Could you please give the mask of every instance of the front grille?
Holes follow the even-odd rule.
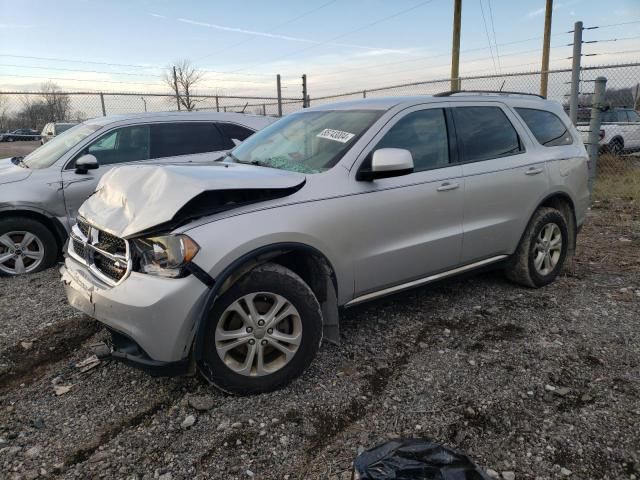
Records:
[[[119,261],[115,261],[111,259],[96,252],[94,256],[94,263],[99,270],[108,277],[117,283],[125,274],[127,269],[125,264],[120,265]]]
[[[86,265],[93,274],[108,285],[115,285],[127,275],[131,264],[128,250],[127,241],[95,227],[82,220],[78,220],[77,224],[72,229],[69,253],[72,257]]]
[[[85,258],[86,248],[85,244],[79,240],[75,239],[73,239],[72,244],[73,242],[73,247],[74,251],[79,257],[84,258]]]
[[[77,226],[84,236],[88,238],[89,236],[90,225],[83,221],[79,219],[78,218]]]
[[[108,233],[100,230],[98,233],[98,247],[110,253],[119,253],[124,255],[126,252],[126,244],[125,240]]]

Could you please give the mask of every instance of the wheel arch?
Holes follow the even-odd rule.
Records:
[[[565,192],[561,191],[557,191],[546,196],[536,207],[532,213],[531,216],[541,207],[546,207],[553,208],[561,212],[567,220],[567,226],[569,233],[569,239],[568,254],[572,256],[575,251],[577,235],[577,223],[575,211],[575,205],[570,196]]]
[[[26,217],[37,221],[41,223],[51,231],[56,240],[59,252],[61,252],[68,235],[66,230],[61,222],[57,218],[49,216],[41,211],[24,208],[18,208],[14,209],[10,209],[0,210],[0,219]]]
[[[198,362],[202,357],[204,346],[204,334],[208,313],[219,296],[256,267],[268,262],[276,263],[293,271],[307,283],[316,296],[322,308],[324,338],[334,343],[339,343],[338,300],[337,302],[338,283],[334,267],[328,258],[316,248],[306,244],[285,242],[262,246],[243,255],[232,262],[215,278],[195,327],[195,334],[192,350],[193,357]]]

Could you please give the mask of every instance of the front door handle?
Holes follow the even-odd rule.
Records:
[[[541,168],[531,167],[524,173],[527,175],[535,175],[539,174],[543,172],[543,169]]]
[[[438,192],[453,190],[459,188],[459,183],[455,182],[452,183],[448,182],[443,182],[437,189]]]

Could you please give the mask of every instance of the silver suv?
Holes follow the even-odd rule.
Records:
[[[80,205],[93,193],[100,178],[117,165],[160,164],[182,162],[204,163],[214,161],[254,132],[275,121],[271,118],[233,113],[201,112],[168,112],[105,117],[89,120],[62,133],[25,157],[15,157],[0,160],[0,276],[10,276],[39,271],[55,264]]]
[[[243,394],[275,390],[302,373],[314,357],[322,340],[339,341],[339,309],[488,265],[503,267],[509,278],[531,288],[552,283],[573,248],[589,202],[587,158],[581,139],[558,103],[524,95],[458,93],[429,97],[371,99],[311,108],[286,117],[254,135],[213,166],[121,167],[104,176],[95,194],[82,205],[78,223],[73,227],[62,277],[70,304],[105,324],[112,333],[111,356],[159,374],[193,373],[197,368],[209,382],[226,391]]]

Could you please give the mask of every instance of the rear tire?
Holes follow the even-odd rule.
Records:
[[[204,335],[205,349],[199,368],[205,379],[220,389],[229,393],[247,395],[272,391],[284,386],[300,375],[309,365],[317,353],[322,337],[322,316],[319,303],[310,287],[294,272],[277,264],[269,263],[257,267],[249,272],[220,296],[210,311]]]
[[[505,269],[505,273],[508,279],[521,285],[533,288],[538,288],[553,282],[562,269],[567,253],[569,239],[567,222],[561,212],[553,208],[541,207],[535,212],[530,221],[517,249],[512,256]]]
[[[614,155],[620,155],[623,153],[624,147],[623,140],[615,137],[609,145],[609,152]]]
[[[55,265],[58,254],[58,246],[55,238],[48,228],[38,221],[28,217],[12,217],[0,219],[0,276],[7,277],[38,272]]]

